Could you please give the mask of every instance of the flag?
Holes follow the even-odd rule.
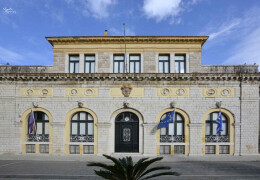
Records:
[[[174,110],[171,112],[158,124],[157,129],[164,128],[169,126],[169,123],[172,123],[174,120],[175,114],[175,110]]]
[[[216,134],[219,134],[222,130],[223,132],[222,125],[223,121],[222,123],[222,117],[221,110],[219,110],[218,118],[217,118],[216,122],[217,126],[216,130]]]
[[[33,112],[32,109],[30,114],[29,121],[29,133],[31,134],[33,132],[34,128],[34,121],[35,123],[34,119]]]

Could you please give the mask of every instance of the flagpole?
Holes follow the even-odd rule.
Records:
[[[174,107],[173,121],[173,128],[172,139],[172,143],[173,141],[174,131],[174,127],[175,115],[176,107]]]
[[[36,123],[34,115],[33,108],[32,109],[32,114],[34,122],[34,127],[33,125],[36,137],[37,142],[38,141],[37,132]]]

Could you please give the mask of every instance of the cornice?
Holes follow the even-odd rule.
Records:
[[[208,38],[208,36],[126,36],[126,43],[129,44],[173,44],[171,43],[178,44],[201,44],[202,47]],[[72,44],[101,44],[99,43],[106,44],[124,44],[124,36],[70,36],[66,37],[46,37],[46,38],[50,43],[53,46],[57,45]]]
[[[152,73],[133,74],[129,73],[120,74],[108,73],[101,73],[87,74],[81,73],[77,74],[61,73],[29,73],[25,74],[21,73],[17,74],[18,73],[0,73],[0,81],[6,81],[4,80],[11,81],[241,81],[239,80],[248,81],[260,81],[260,73],[245,73],[241,74],[225,73],[188,73],[182,74],[172,73],[170,74]]]

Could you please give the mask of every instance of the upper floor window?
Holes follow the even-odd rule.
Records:
[[[140,59],[140,55],[130,55],[129,62],[129,72],[132,73],[140,73],[140,68],[141,64]]]
[[[223,122],[222,127],[223,131],[218,135],[216,133],[217,126],[216,121],[218,117],[218,113],[220,112],[214,112],[210,114],[209,114],[206,120],[206,133],[205,131],[206,138],[206,142],[229,142],[228,133],[228,123],[226,116],[222,114],[222,120]]]
[[[49,119],[47,115],[43,112],[39,111],[34,111],[36,112],[33,112],[35,123],[35,129],[30,135],[29,124],[28,125],[28,141],[39,141],[48,142],[49,140]],[[29,118],[28,121],[29,123]]]
[[[69,58],[69,73],[79,73],[79,55],[70,55]]]
[[[85,73],[95,73],[95,56],[93,55],[86,55],[85,58]]]
[[[160,131],[160,142],[184,142],[184,118],[178,113],[175,114],[175,119],[173,123],[169,123],[169,126],[166,128],[161,128]],[[170,113],[169,111],[168,113],[166,113],[161,117],[161,121]]]
[[[159,73],[169,73],[170,71],[170,66],[169,55],[159,55]]]
[[[114,55],[114,73],[124,73],[124,63],[125,65],[124,57],[125,59],[124,55]]]
[[[175,73],[186,73],[186,69],[185,71],[186,68],[185,55],[176,55],[175,58]]]
[[[71,123],[71,136],[70,138],[71,142],[93,142],[94,140],[94,121],[93,116],[86,112],[78,112],[72,116]]]

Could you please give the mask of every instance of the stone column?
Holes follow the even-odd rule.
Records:
[[[114,152],[114,134],[112,130],[111,132],[111,127],[112,127],[111,123],[100,122],[96,124],[97,126],[98,137],[97,140],[97,154],[99,155],[106,154],[110,154]]]
[[[203,123],[191,123],[190,125],[189,123],[190,131],[190,148],[189,155],[194,155],[194,156],[198,155],[202,155],[201,151],[202,145],[202,129]]]
[[[240,132],[241,124],[240,122],[236,122],[233,124],[235,133],[234,138],[235,136],[234,145],[234,155],[241,155],[240,149],[241,149],[240,145],[241,147],[240,140],[241,142],[240,138],[241,134]]]
[[[52,122],[51,124],[53,128],[53,137],[52,141],[53,153],[54,154],[64,153],[64,130],[65,122]]]
[[[146,155],[155,155],[156,153],[156,130],[157,124],[155,123],[145,123],[143,124],[144,130],[144,134],[143,138],[144,138],[143,144],[144,150],[143,148],[143,153]]]

